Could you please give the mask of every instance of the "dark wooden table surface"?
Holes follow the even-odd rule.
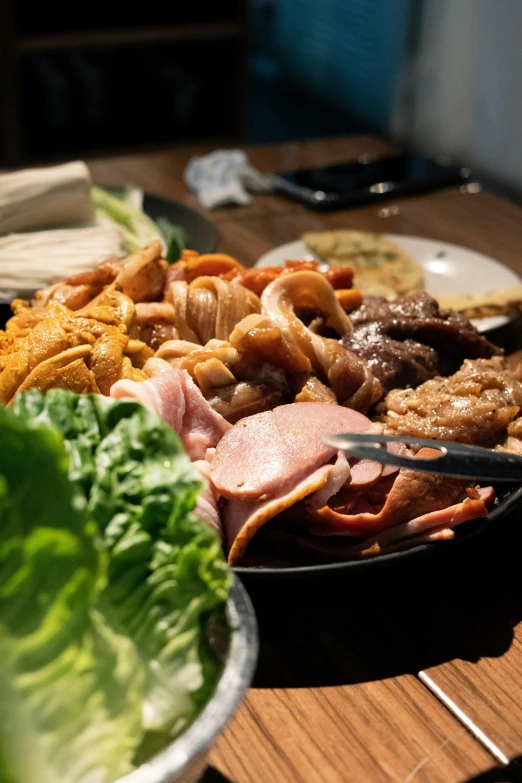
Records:
[[[389,781],[442,783],[522,781],[522,592],[522,509],[460,546],[397,566],[380,567],[375,563],[364,573],[303,581],[248,580],[259,619],[261,647],[257,674],[246,700],[212,752],[204,783],[325,783]],[[220,231],[220,249],[251,265],[271,247],[298,238],[304,230],[345,227],[429,237],[457,243],[490,255],[522,274],[522,209],[484,191],[454,188],[432,194],[391,202],[397,210],[375,205],[322,215],[276,196],[256,196],[248,207],[224,208],[207,214]],[[183,170],[190,156],[210,151],[197,147],[154,154],[103,159],[89,162],[96,181],[118,184],[134,183],[150,191],[201,209],[182,181]],[[343,161],[367,153],[389,151],[389,145],[373,138],[359,137],[249,148],[250,162],[265,171]]]

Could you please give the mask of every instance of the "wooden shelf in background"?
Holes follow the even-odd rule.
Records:
[[[238,21],[175,25],[167,25],[159,27],[149,27],[81,30],[42,34],[17,36],[14,47],[20,54],[83,48],[96,48],[141,45],[174,42],[197,42],[207,40],[237,40],[242,34],[242,26]]]

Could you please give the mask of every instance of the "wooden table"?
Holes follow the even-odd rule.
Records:
[[[522,607],[522,545],[521,512],[515,512],[492,530],[457,547],[396,567],[372,566],[366,574],[308,581],[248,582],[259,618],[261,647],[257,675],[244,703],[213,750],[204,783],[325,783],[390,781],[442,783],[522,781]],[[522,209],[489,193],[453,188],[438,193],[392,202],[398,209],[371,206],[322,215],[276,196],[257,196],[248,207],[218,209],[207,216],[217,224],[221,249],[250,264],[271,247],[298,238],[304,230],[342,227],[425,236],[457,243],[491,255],[522,274]],[[132,181],[150,191],[200,208],[183,183],[182,174],[189,156],[208,151],[197,147],[170,152],[93,161],[90,166],[97,181],[121,184]],[[343,161],[364,153],[387,152],[389,144],[365,137],[249,148],[250,161],[264,171]]]

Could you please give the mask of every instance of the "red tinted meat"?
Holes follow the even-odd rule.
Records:
[[[336,450],[323,444],[323,438],[329,434],[348,432],[368,432],[375,428],[365,416],[350,409],[328,403],[311,403],[288,404],[241,420],[225,436],[218,445],[212,464],[211,477],[216,487],[223,496],[230,498],[254,499],[277,496],[281,489],[293,486],[334,457]]]
[[[162,372],[146,381],[137,382],[130,380],[120,380],[112,386],[110,393],[113,398],[129,397],[136,399],[159,413],[179,436],[191,459],[205,459],[206,449],[216,446],[220,439],[232,426],[212,409],[186,371],[172,368],[171,371]]]

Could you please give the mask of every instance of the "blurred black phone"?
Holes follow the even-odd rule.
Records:
[[[297,199],[318,210],[334,210],[395,197],[412,195],[466,182],[472,174],[468,168],[412,153],[380,157],[361,156],[357,161],[321,167],[276,173],[272,179],[275,189],[282,194]]]

